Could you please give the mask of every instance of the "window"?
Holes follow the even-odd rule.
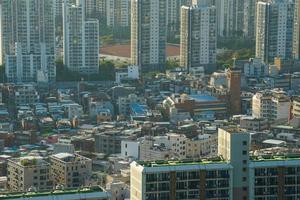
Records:
[[[246,146],[247,145],[247,141],[243,141],[243,145]]]
[[[243,182],[246,182],[247,180],[247,178],[245,177],[243,177]]]
[[[243,153],[242,151],[243,155],[247,155],[247,151],[243,151]]]

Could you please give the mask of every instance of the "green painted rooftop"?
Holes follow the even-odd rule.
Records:
[[[170,166],[174,166],[193,165],[198,165],[211,164],[215,164],[226,163],[228,162],[221,157],[214,157],[216,158],[202,159],[187,159],[171,161],[164,160],[152,161],[139,161],[137,162],[138,164],[143,166],[144,167],[157,167]]]
[[[37,192],[19,193],[4,193],[0,194],[0,199],[3,200],[7,199],[24,198],[29,198],[43,196],[61,195],[72,194],[92,193],[95,192],[103,192],[103,189],[100,187],[96,186],[94,187],[85,188],[79,189],[61,190],[48,191],[46,192]]]

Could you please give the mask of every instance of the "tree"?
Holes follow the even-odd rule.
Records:
[[[167,60],[166,63],[166,69],[169,70],[174,69],[180,67],[179,62],[176,60]]]
[[[6,81],[5,69],[5,65],[0,65],[0,82],[2,82],[2,83]]]
[[[100,73],[101,80],[109,80],[114,81],[115,79],[115,65],[112,61],[106,60],[101,60],[100,63],[99,73]]]

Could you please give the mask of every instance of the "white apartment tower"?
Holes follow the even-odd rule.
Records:
[[[293,37],[293,58],[298,59],[300,58],[300,25],[300,0],[295,0],[295,5],[294,20]]]
[[[174,35],[179,34],[180,30],[180,20],[181,6],[191,6],[193,2],[191,1],[193,0],[167,0],[167,16],[166,23],[168,28],[167,33],[168,33],[168,37],[174,37]]]
[[[181,9],[181,29],[180,36],[181,34],[180,51],[180,65],[187,68],[188,70],[191,68],[203,66],[206,67],[214,65],[216,62],[216,45],[217,37],[216,14],[216,10],[214,6],[209,7],[207,6],[196,5],[191,7],[183,6]]]
[[[65,3],[63,12],[64,42],[64,64],[67,66],[69,70],[83,74],[97,74],[99,70],[99,23],[97,19],[87,19],[85,15],[85,1],[78,2],[75,4],[69,3]]]
[[[245,0],[244,5],[244,11],[243,30],[244,36],[251,39],[255,39],[255,9],[256,1],[252,0]]]
[[[166,22],[166,0],[132,0],[131,3],[131,63],[140,67],[142,72],[156,71],[160,71],[164,70],[166,59],[166,37],[167,33]]]
[[[106,5],[107,7],[106,12],[107,26],[114,27],[129,27],[130,25],[130,0],[106,0]]]
[[[256,57],[263,59],[264,62],[268,62],[273,61],[275,57],[279,57],[282,59],[291,59],[293,56],[293,40],[294,2],[291,0],[282,1],[284,0],[273,0],[271,1],[263,1],[257,2],[256,9]]]
[[[222,36],[228,36],[239,35],[242,33],[244,24],[244,6],[245,0],[217,0],[216,3],[217,11],[218,15],[219,31],[219,35]]]
[[[13,82],[21,82],[44,81],[42,82],[54,81],[56,76],[55,63],[55,7],[54,0],[3,0],[1,3],[1,57],[1,62],[5,64],[6,68],[5,70],[8,81]]]

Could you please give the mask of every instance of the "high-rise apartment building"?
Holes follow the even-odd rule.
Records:
[[[119,28],[122,27],[129,27],[130,25],[130,8],[131,8],[130,4],[130,0],[107,0],[106,3],[106,8],[107,6],[106,12],[107,26]]]
[[[50,163],[47,162],[40,157],[26,156],[28,157],[17,158],[8,160],[7,170],[8,176],[8,188],[11,192],[15,191],[24,192],[28,191],[32,188],[32,191],[38,190],[39,191],[51,190],[53,187],[52,182],[50,178]]]
[[[217,2],[216,0],[217,11],[218,15],[219,31],[220,36],[226,36],[241,35],[243,31],[244,17],[244,0],[218,0]]]
[[[50,155],[51,169],[51,175],[53,179],[54,184],[57,185],[62,185],[66,188],[77,188],[83,186],[85,186],[86,180],[90,178],[92,171],[92,161],[89,159],[78,154],[63,153],[59,153],[51,156]]]
[[[293,36],[293,58],[298,59],[300,58],[300,0],[295,0],[294,18]]]
[[[1,3],[1,57],[2,62],[6,67],[5,71],[8,81],[13,82],[20,82],[43,81],[43,82],[54,81],[56,76],[55,61],[55,7],[54,0],[3,0]]]
[[[131,175],[130,186],[131,200],[138,200],[155,199],[159,200],[172,199],[198,199],[202,200],[213,199],[232,199],[232,166],[223,159],[219,158],[220,159],[202,160],[171,161],[143,162],[143,161],[131,163]]]
[[[243,30],[244,36],[250,39],[255,39],[255,12],[256,0],[245,0],[244,5],[244,13],[243,26]]]
[[[276,56],[282,59],[289,59],[293,58],[293,46],[294,6],[294,2],[291,0],[281,1],[283,0],[275,0],[271,1],[261,1],[257,2],[256,7],[256,57],[263,59],[264,62],[268,62],[273,61]]]
[[[193,0],[167,0],[167,19],[166,17],[167,30],[168,38],[172,38],[172,39],[179,35],[180,29],[180,20],[181,6],[191,6],[193,2],[191,1]]]
[[[211,7],[198,5],[195,5],[190,7],[184,6],[181,9],[181,30],[180,34],[181,38],[180,47],[180,65],[187,68],[188,70],[192,68],[203,66],[205,67],[207,71],[213,71],[208,68],[213,68],[216,62],[216,43],[217,39],[216,28],[216,10],[214,6]]]
[[[64,63],[69,70],[83,74],[97,74],[99,70],[99,23],[97,19],[87,19],[85,12],[85,1],[81,1],[76,3],[77,4],[69,3],[64,4],[63,23],[64,31]]]
[[[156,71],[160,71],[164,70],[165,66],[166,58],[166,39],[167,35],[166,20],[166,8],[167,4],[166,0],[132,0],[131,3],[131,63],[140,67],[142,72]]]
[[[232,170],[233,174],[232,179],[233,184],[232,185],[232,189],[233,199],[245,199],[247,196],[248,176],[248,172],[247,170],[249,162],[249,157],[250,135],[244,130],[234,127],[233,128],[219,129],[218,132],[218,155],[221,155],[225,160],[229,161],[233,168]]]
[[[218,153],[220,157],[208,159],[173,161],[154,161],[149,162],[141,161],[131,163],[131,200],[158,199],[197,199],[204,200],[211,199],[234,200],[253,199],[257,200],[262,199],[295,199],[300,193],[298,189],[298,178],[300,159],[300,155],[252,156],[249,155],[250,140],[250,134],[244,130],[234,127],[227,127],[229,128],[219,129],[218,138]]]

